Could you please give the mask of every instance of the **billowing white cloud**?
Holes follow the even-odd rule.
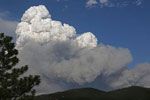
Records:
[[[128,69],[127,65],[132,61],[132,57],[129,50],[125,48],[117,48],[112,46],[101,44],[97,45],[97,39],[92,32],[88,32],[81,34],[77,34],[74,27],[67,24],[63,24],[59,21],[56,21],[51,18],[51,16],[45,6],[41,5],[39,6],[34,6],[28,9],[22,16],[21,21],[18,25],[16,31],[17,36],[16,47],[19,51],[19,55],[18,56],[20,60],[20,65],[29,65],[30,68],[28,74],[37,74],[41,76],[42,82],[38,88],[37,86],[38,93],[46,93],[53,92],[66,89],[68,88],[68,84],[72,83],[82,85],[86,83],[91,83],[100,76],[106,81],[108,86],[112,88],[123,87],[128,86],[133,84],[134,82],[133,76],[137,77],[137,79],[140,77],[139,70],[132,71]],[[142,83],[139,85],[145,86],[146,83]],[[144,67],[147,68],[149,67]]]

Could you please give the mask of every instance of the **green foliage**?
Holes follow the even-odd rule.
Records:
[[[28,70],[28,66],[27,65],[22,67],[17,68],[15,67],[16,65],[19,61],[18,57],[17,59],[18,52],[15,48],[15,44],[10,41],[12,41],[12,37],[6,36],[5,37],[4,33],[0,33],[0,100],[33,100],[34,98],[35,93],[36,91],[32,88],[35,86],[39,85],[40,81],[40,77],[36,75],[34,77],[33,75],[25,76],[23,77],[22,75]]]

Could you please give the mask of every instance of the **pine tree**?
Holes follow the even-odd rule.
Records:
[[[17,59],[18,52],[15,48],[15,44],[10,41],[12,41],[12,37],[9,36],[5,36],[4,33],[0,33],[0,100],[33,100],[35,95],[35,89],[33,89],[33,87],[39,85],[40,81],[40,77],[36,75],[35,76],[31,75],[27,76],[23,76],[24,73],[28,70],[28,66],[27,65],[22,67],[17,68],[15,67],[16,65],[19,61],[18,57]]]

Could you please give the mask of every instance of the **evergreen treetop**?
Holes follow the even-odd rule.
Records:
[[[35,86],[39,85],[40,81],[40,77],[36,75],[35,76],[31,75],[27,76],[23,76],[24,73],[28,70],[28,66],[27,65],[17,68],[15,67],[17,63],[18,65],[19,59],[17,58],[18,52],[15,48],[15,44],[10,41],[12,41],[12,37],[8,36],[5,36],[4,33],[0,33],[0,100],[33,100],[35,95],[36,90],[35,92],[34,86]]]

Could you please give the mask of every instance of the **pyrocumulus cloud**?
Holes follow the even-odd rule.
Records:
[[[53,92],[65,89],[67,89],[67,85],[64,84],[74,83],[77,84],[82,85],[86,83],[90,83],[100,76],[106,77],[106,81],[110,87],[115,88],[125,86],[129,86],[134,83],[135,84],[145,86],[145,84],[146,78],[150,78],[150,76],[143,75],[145,71],[150,72],[150,64],[145,64],[139,65],[133,70],[128,70],[127,65],[132,61],[132,57],[129,50],[125,48],[116,48],[112,46],[101,44],[97,44],[97,39],[92,32],[88,32],[81,34],[77,34],[74,27],[67,24],[63,24],[59,21],[56,21],[52,19],[50,14],[44,5],[40,5],[38,6],[34,6],[28,9],[22,16],[21,21],[18,25],[16,30],[17,38],[16,43],[16,47],[19,51],[20,65],[29,65],[30,68],[28,74],[37,74],[41,76],[42,82],[38,88],[37,86],[38,93],[46,93]],[[141,80],[137,79],[142,76],[146,77]],[[60,83],[59,80],[63,80]],[[141,65],[144,69],[140,67]],[[146,85],[147,87],[150,83]],[[133,81],[136,80],[136,83]]]

